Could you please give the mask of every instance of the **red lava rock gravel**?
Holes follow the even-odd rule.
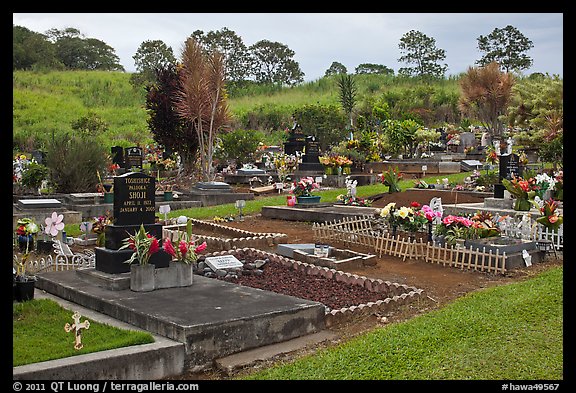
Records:
[[[237,278],[227,277],[216,277],[220,279],[242,285],[300,298],[319,302],[332,309],[338,309],[383,300],[383,293],[372,292],[361,286],[349,284],[324,277],[309,274],[286,267],[279,262],[269,261],[262,268],[263,274],[259,275],[249,274],[243,274]]]

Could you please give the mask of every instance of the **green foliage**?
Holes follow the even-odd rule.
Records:
[[[50,170],[52,180],[55,186],[56,191],[61,193],[84,192],[95,192],[98,183],[97,170],[101,173],[106,173],[108,150],[103,144],[95,143],[91,139],[79,135],[59,134],[54,139],[47,147],[46,161],[46,165]]]
[[[255,157],[260,143],[263,143],[265,136],[263,132],[255,130],[247,130],[240,129],[225,133],[220,135],[221,142],[217,149],[215,156],[222,161],[231,162],[235,162],[238,168],[240,168],[242,164],[253,162],[255,161]]]
[[[63,327],[67,323],[73,324],[72,316],[73,311],[65,309],[52,300],[46,299],[34,299],[30,301],[13,304],[13,367],[19,366],[106,350],[155,342],[153,336],[147,332],[121,329],[90,319],[90,328],[82,336],[83,349],[74,350],[74,332],[66,333]]]
[[[89,112],[87,116],[82,117],[77,120],[72,122],[71,128],[78,133],[86,136],[97,137],[103,134],[108,130],[108,126],[106,122],[102,120],[100,116],[93,112]]]
[[[30,162],[26,169],[22,175],[22,184],[27,187],[33,188],[35,190],[39,188],[43,180],[48,180],[49,176],[49,170],[46,166],[39,164],[35,162]]]
[[[345,112],[348,116],[350,120],[350,127],[353,127],[353,121],[352,114],[356,101],[357,89],[352,75],[340,74],[338,79],[339,95],[341,105]]]
[[[322,151],[328,151],[330,146],[338,144],[341,140],[345,139],[347,135],[346,126],[346,118],[336,105],[305,105],[294,110],[293,117],[302,128],[302,132],[306,135],[312,135],[317,138]]]
[[[478,49],[485,54],[478,61],[477,59],[476,64],[484,66],[492,62],[496,62],[507,72],[528,69],[532,66],[533,60],[524,53],[530,50],[534,46],[531,40],[526,37],[515,27],[509,25],[504,28],[496,28],[487,36],[482,36],[478,37]]]
[[[282,43],[265,40],[261,40],[250,46],[249,50],[253,59],[252,68],[256,81],[267,83],[274,83],[282,85],[293,85],[303,81],[304,74],[301,70],[299,65],[293,58],[295,52]]]
[[[381,74],[394,75],[394,70],[386,66],[378,64],[368,63],[362,63],[355,68],[355,74]]]
[[[333,62],[330,67],[326,70],[325,75],[326,76],[328,76],[340,74],[347,74],[347,68],[342,64],[338,62]]]
[[[546,128],[547,117],[559,112],[563,112],[563,80],[557,75],[551,76],[547,74],[545,76],[541,75],[518,79],[512,88],[512,96],[506,114],[508,124],[512,127],[516,126],[528,129],[533,129],[540,130]]]
[[[426,79],[443,78],[448,67],[447,64],[442,65],[438,62],[445,60],[445,50],[436,48],[436,43],[435,39],[427,36],[420,31],[411,30],[400,39],[399,49],[402,54],[398,61],[402,63],[415,64],[415,67],[404,67],[399,69],[399,75],[408,76],[415,76]]]

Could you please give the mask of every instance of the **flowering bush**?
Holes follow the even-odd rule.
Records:
[[[430,222],[431,222],[436,218],[441,218],[442,216],[442,212],[440,211],[435,211],[428,205],[423,205],[421,208],[421,212],[423,213],[425,218]]]
[[[386,171],[379,175],[381,181],[384,185],[389,186],[389,193],[402,192],[399,186],[399,182],[403,177],[401,173],[399,172],[397,167]]]
[[[147,265],[151,256],[160,250],[160,244],[156,238],[145,231],[143,223],[140,227],[137,233],[124,239],[124,244],[119,248],[120,250],[128,248],[134,251],[131,256],[132,257],[124,262],[131,264],[139,261],[140,265]]]
[[[555,231],[556,231],[563,222],[563,216],[558,214],[558,203],[552,199],[548,199],[550,200],[544,202],[543,206],[539,209],[542,216],[537,218],[536,221],[541,224]]]
[[[320,187],[318,183],[316,183],[312,177],[305,177],[296,182],[293,183],[291,189],[291,193],[297,196],[311,196],[311,194],[315,189],[319,189]]]

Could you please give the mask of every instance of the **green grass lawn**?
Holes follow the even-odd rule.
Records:
[[[72,311],[65,309],[52,300],[46,299],[34,299],[34,300],[13,304],[13,366],[18,366],[117,348],[154,342],[152,335],[146,332],[119,329],[115,327],[88,319],[90,323],[89,329],[83,332],[82,337],[83,348],[79,350],[74,350],[75,336],[73,331],[66,333],[64,327],[66,323],[73,324]],[[82,322],[88,318],[82,317],[80,321]]]
[[[495,287],[471,293],[443,308],[405,322],[378,328],[338,346],[325,349],[290,363],[280,364],[242,378],[245,379],[269,380],[477,380],[563,380],[563,268],[559,267],[550,269],[530,279],[517,283]]]

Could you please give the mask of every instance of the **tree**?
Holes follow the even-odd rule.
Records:
[[[338,81],[339,92],[339,96],[340,102],[349,119],[349,127],[353,130],[353,119],[352,114],[356,101],[356,97],[357,89],[352,75],[340,74]]]
[[[214,144],[217,133],[227,127],[230,120],[226,97],[224,59],[218,51],[210,54],[205,54],[195,38],[188,38],[185,43],[182,55],[182,69],[180,75],[180,85],[175,98],[176,111],[179,116],[193,124],[199,142],[201,175],[204,180],[211,181],[215,179],[215,169],[213,165]]]
[[[410,76],[417,76],[426,78],[430,77],[435,78],[443,78],[447,68],[447,64],[441,65],[437,63],[443,61],[446,56],[444,50],[436,48],[436,43],[435,39],[427,36],[420,31],[411,30],[402,37],[400,41],[399,48],[403,55],[398,60],[399,62],[416,65],[413,67],[405,67],[398,70],[399,75]]]
[[[196,30],[192,35],[202,46],[207,53],[211,53],[217,51],[223,55],[225,64],[226,76],[228,82],[238,82],[248,78],[250,70],[250,56],[248,50],[241,37],[224,26],[220,31],[210,31],[204,34],[201,30]]]
[[[172,64],[168,64],[163,68],[158,68],[155,72],[156,76],[153,84],[146,86],[146,107],[149,117],[146,121],[155,141],[166,148],[179,153],[185,167],[190,171],[194,163],[198,149],[198,137],[192,121],[179,116],[175,110],[174,99],[180,88],[180,78],[179,73],[181,69]]]
[[[298,63],[292,59],[295,53],[285,45],[278,42],[273,42],[266,40],[260,40],[249,48],[252,61],[252,72],[257,82],[264,83],[292,85],[303,81],[304,73],[301,71]]]
[[[459,102],[460,110],[470,117],[474,117],[478,118],[492,135],[497,138],[501,138],[503,129],[501,118],[505,113],[511,98],[514,79],[511,74],[501,72],[498,63],[493,62],[483,67],[470,67],[465,75],[461,78],[460,83],[461,94]]]
[[[338,62],[332,62],[331,66],[325,71],[325,76],[335,75],[340,74],[347,74],[347,68],[342,64]]]
[[[34,32],[24,27],[13,25],[13,70],[28,70],[34,68],[63,68],[63,66],[56,57],[56,53],[54,45],[48,39],[45,35]]]
[[[119,58],[115,53],[114,49],[102,41],[94,38],[85,38],[78,29],[72,28],[67,28],[63,30],[53,29],[48,30],[46,34],[50,41],[54,43],[58,60],[64,64],[66,68],[70,69],[124,71],[123,66],[119,64]]]
[[[394,75],[394,70],[386,66],[378,64],[368,63],[364,63],[357,66],[355,70],[355,74],[377,74]]]
[[[132,73],[130,81],[135,86],[139,86],[155,82],[156,72],[157,69],[164,69],[176,63],[172,48],[168,46],[161,40],[149,40],[141,43],[141,44],[133,57],[136,69],[136,73]]]
[[[477,65],[484,66],[492,62],[497,62],[506,72],[513,71],[518,71],[530,68],[534,61],[524,53],[533,47],[533,42],[523,35],[519,30],[509,25],[501,29],[496,28],[487,36],[482,36],[478,37],[478,49],[484,53],[483,57],[475,62]]]

